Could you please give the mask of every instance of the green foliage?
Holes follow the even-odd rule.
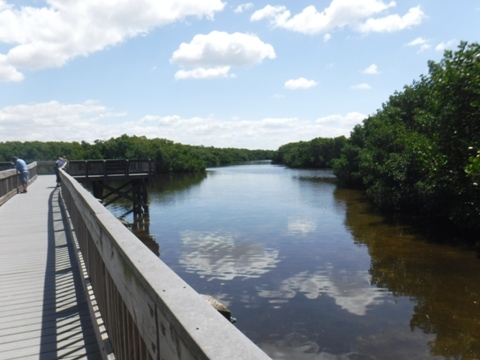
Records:
[[[149,139],[142,137],[123,135],[119,137],[106,140],[96,140],[93,145],[83,141],[79,143],[53,142],[10,142],[0,143],[0,161],[10,161],[13,156],[18,156],[29,162],[39,160],[54,160],[60,156],[65,156],[69,159],[74,160],[99,159],[155,159],[157,163],[157,171],[161,173],[184,172],[203,172],[206,167],[224,165],[247,161],[271,159],[275,151],[238,149],[230,148],[225,149],[210,147],[183,145],[164,139]]]
[[[473,186],[478,187],[480,182],[480,149],[478,149],[475,156],[470,156],[468,160],[469,162],[467,166],[465,168],[465,172],[470,180],[471,180]],[[472,146],[468,149],[473,150]]]
[[[480,179],[480,156],[478,152],[480,145],[480,45],[462,42],[457,51],[446,51],[444,57],[439,63],[429,62],[429,75],[396,93],[374,114],[353,130],[340,158],[334,162],[334,171],[342,184],[362,186],[376,205],[382,208],[395,211],[445,216],[461,227],[471,230],[480,230],[480,194],[478,186]]]
[[[0,161],[10,161],[13,156],[18,156],[30,162],[36,160],[54,160],[61,156],[65,156],[68,158],[78,158],[84,151],[81,144],[74,142],[70,143],[64,142],[42,142],[38,141],[24,142],[13,141],[11,142],[0,142]]]
[[[341,156],[333,160],[332,164],[335,174],[339,180],[340,184],[347,187],[358,188],[363,186],[359,165],[359,156],[360,152],[365,146],[365,131],[363,127],[359,125],[356,125],[353,130],[350,137],[341,150]]]
[[[346,186],[361,187],[378,207],[393,211],[443,216],[447,217],[459,226],[469,230],[480,231],[480,44],[462,42],[456,51],[446,51],[442,60],[437,63],[430,61],[428,75],[392,95],[380,110],[352,130],[350,137],[320,138],[283,145],[276,151],[236,149],[230,148],[225,149],[177,144],[169,140],[124,135],[104,141],[99,139],[92,144],[87,143],[41,142],[12,142],[0,143],[0,161],[10,161],[12,156],[19,156],[28,161],[39,160],[51,160],[63,155],[70,159],[131,158],[148,158],[156,160],[158,172],[200,172],[209,166],[217,166],[255,160],[272,159],[274,163],[300,168],[333,168],[340,183]]]
[[[346,142],[346,138],[343,136],[335,138],[316,138],[307,142],[302,141],[288,144],[282,146],[278,149],[274,158],[273,159],[273,163],[280,164],[295,168],[332,168],[332,161],[340,156],[340,152]]]

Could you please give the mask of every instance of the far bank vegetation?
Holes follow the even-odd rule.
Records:
[[[297,168],[332,168],[341,186],[360,188],[379,209],[395,212],[447,218],[459,228],[480,233],[480,44],[462,42],[456,51],[446,51],[441,61],[428,63],[428,73],[389,97],[379,110],[353,129],[349,137],[325,138],[318,137],[310,141],[290,143],[282,146],[276,151],[266,150],[254,150],[183,145],[168,140],[124,135],[104,141],[99,139],[92,144],[87,143],[43,142],[10,142],[0,143],[0,160],[9,161],[12,156],[19,156],[28,161],[39,160],[51,160],[64,155],[71,159],[156,159],[158,172],[202,172],[207,167],[233,164],[249,161],[270,159],[275,163]]]

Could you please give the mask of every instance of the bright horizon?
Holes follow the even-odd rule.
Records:
[[[321,137],[348,136],[355,125],[374,113],[397,91],[428,73],[428,60],[440,61],[446,49],[456,50],[460,41],[477,42],[480,28],[480,1],[440,2],[431,0],[401,1],[363,0],[360,5],[354,0],[297,1],[293,2],[193,0],[112,0],[101,2],[90,0],[34,0],[8,1],[0,0],[0,141],[85,141],[106,140],[123,134],[167,139],[187,145],[277,150],[283,144]]]

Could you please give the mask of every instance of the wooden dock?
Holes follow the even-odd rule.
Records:
[[[39,177],[28,189],[28,193],[16,195],[0,207],[0,359],[39,359],[43,360],[62,359],[102,359],[99,350],[84,294],[72,243],[61,209],[59,199],[60,189],[55,187],[55,175],[44,175]]]

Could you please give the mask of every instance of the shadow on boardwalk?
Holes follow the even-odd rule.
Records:
[[[67,218],[64,213],[59,195],[60,189],[49,185],[54,183],[54,176],[41,176],[30,186],[28,194],[19,194],[0,207],[0,244],[2,251],[0,257],[0,359],[40,359],[44,360],[61,359],[101,359],[100,354],[93,329],[71,238],[68,228]]]

